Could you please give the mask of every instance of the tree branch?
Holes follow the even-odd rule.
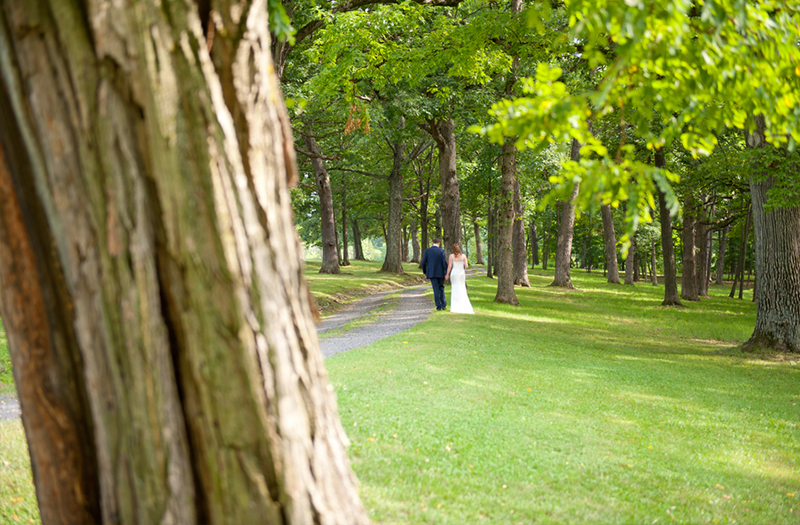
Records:
[[[333,168],[329,168],[329,171],[342,171],[360,174],[367,176],[384,180],[388,180],[388,176],[384,175],[376,174],[360,170],[345,168],[339,168],[335,167]]]

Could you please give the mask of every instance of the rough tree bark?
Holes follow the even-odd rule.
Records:
[[[352,222],[353,239],[354,249],[354,260],[364,261],[366,260],[363,252],[362,239],[359,224],[357,219],[353,219]]]
[[[0,143],[6,156],[0,160],[0,271],[1,307],[17,382],[42,519],[46,523],[343,523],[368,523],[344,447],[346,441],[320,354],[287,188],[297,180],[291,133],[270,60],[266,1],[241,10],[223,9],[210,56],[197,10],[180,0],[128,3],[90,3],[32,0],[0,3]]]
[[[734,275],[733,284],[729,297],[734,298],[736,291],[737,283],[743,283],[748,240],[752,214],[752,201],[745,219],[744,229],[741,241],[739,255]],[[739,299],[743,298],[742,297],[741,285],[740,287]]]
[[[526,287],[530,287],[527,269],[527,249],[525,235],[524,210],[519,182],[515,176],[514,189],[514,206],[515,216],[513,226],[513,263],[514,285]]]
[[[548,205],[546,216],[546,225],[544,235],[544,241],[542,245],[542,269],[547,270],[548,263],[550,250],[551,238],[552,216],[551,218],[552,210]]]
[[[674,246],[672,234],[672,222],[669,210],[667,204],[665,194],[658,189],[660,219],[662,252],[664,263],[665,296],[662,306],[682,306],[677,289],[677,279],[674,255]],[[655,167],[663,168],[667,166],[664,151],[661,149],[657,149],[654,155],[654,163]]]
[[[717,285],[722,285],[724,281],[725,261],[728,234],[730,229],[730,225],[726,225],[720,234],[719,243],[716,277],[715,281]]]
[[[568,201],[562,202],[561,215],[561,219],[558,231],[555,262],[555,271],[554,280],[549,286],[563,287],[573,289],[574,287],[571,281],[570,274],[570,267],[573,235],[574,231],[575,213],[574,202],[577,197],[579,190],[579,183],[576,183]],[[580,160],[580,144],[577,140],[573,139],[570,158],[574,161]]]
[[[342,266],[350,266],[349,253],[348,231],[347,224],[348,224],[347,217],[347,199],[346,186],[342,193],[342,212],[341,216],[342,246]]]
[[[683,249],[682,252],[682,264],[683,268],[681,282],[681,299],[692,301],[699,301],[696,272],[697,272],[695,256],[695,218],[696,210],[694,200],[691,195],[687,195],[684,200],[683,215],[682,240]]]
[[[634,278],[635,258],[636,248],[635,239],[632,239],[630,247],[629,247],[625,261],[625,273],[624,284],[629,285],[634,285]]]
[[[516,156],[517,150],[515,144],[511,141],[506,141],[501,148],[501,182],[498,212],[496,250],[496,274],[498,278],[496,295],[494,302],[518,306],[519,303],[514,290],[513,260],[514,194],[514,184],[516,180]]]
[[[320,203],[322,261],[319,273],[340,274],[337,234],[335,222],[333,199],[329,173],[322,158],[322,154],[311,129],[307,128],[303,138],[307,149],[312,155],[309,160],[311,162]],[[221,39],[218,35],[215,39]]]
[[[485,264],[484,262],[481,243],[480,231],[479,226],[477,221],[477,217],[473,217],[472,221],[473,225],[476,247],[476,264]]]
[[[531,262],[533,268],[539,263],[539,242],[537,230],[535,221],[535,217],[531,222],[532,256],[532,260]]]
[[[488,194],[487,233],[487,278],[493,278],[494,248],[495,226],[495,209],[492,192],[492,181],[489,181]]]
[[[744,346],[745,350],[769,349],[788,352],[800,352],[800,207],[767,209],[767,192],[775,186],[776,180],[766,168],[756,166],[750,181],[753,215],[753,226],[755,239],[756,273],[758,284],[755,291],[757,316],[754,332]],[[766,144],[764,137],[764,117],[756,117],[757,130],[746,138],[749,148],[773,147]]]
[[[431,135],[438,148],[438,155],[441,192],[439,207],[442,221],[442,246],[449,257],[454,244],[461,245],[460,193],[456,165],[456,155],[455,122],[451,119],[435,121],[429,121],[426,129]]]
[[[421,252],[419,240],[418,235],[418,227],[416,219],[413,219],[410,227],[411,231],[412,255],[410,262],[415,263],[421,263]]]
[[[657,270],[657,260],[655,240],[651,238],[651,282],[653,286],[658,285]]]
[[[606,261],[608,274],[607,283],[620,284],[617,255],[616,239],[614,227],[614,221],[612,211],[610,205],[601,205],[601,213],[602,219]]]
[[[404,274],[404,269],[402,263],[402,226],[401,219],[403,200],[403,178],[402,165],[405,159],[405,142],[399,138],[396,143],[391,146],[393,157],[392,169],[389,178],[389,209],[388,228],[386,234],[387,240],[385,260],[380,271],[398,274]],[[404,120],[402,116],[399,125],[401,131],[404,127]]]
[[[709,234],[707,221],[708,217],[702,207],[698,214],[695,226],[696,256],[696,265],[695,269],[697,293],[700,298],[708,298],[708,271],[709,247],[708,238]]]

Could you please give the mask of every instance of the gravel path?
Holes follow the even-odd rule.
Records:
[[[428,319],[434,310],[432,298],[424,296],[431,288],[429,282],[399,291],[393,291],[372,295],[354,303],[347,308],[324,319],[318,328],[319,334],[343,328],[348,324],[369,314],[382,305],[392,306],[395,301],[394,295],[398,295],[395,307],[378,312],[366,324],[320,339],[320,345],[323,356],[329,357],[338,353],[365,346],[382,339],[406,330]],[[16,419],[20,417],[20,410],[18,398],[8,395],[0,395],[0,421]],[[468,270],[468,278],[479,274],[473,270]]]
[[[0,421],[12,420],[19,418],[21,413],[18,399],[13,396],[0,394]]]
[[[386,301],[390,301],[390,295],[400,293],[397,308],[379,314],[375,320],[352,330],[320,340],[320,347],[324,357],[329,357],[341,352],[368,345],[374,342],[406,330],[426,320],[434,309],[431,299],[425,296],[426,291],[430,289],[430,285],[424,284],[398,292],[385,293],[371,296],[355,303],[347,310],[325,319],[318,329],[320,334],[342,326],[367,314]]]

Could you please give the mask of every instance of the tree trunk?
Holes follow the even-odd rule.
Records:
[[[539,264],[539,243],[535,221],[533,218],[531,223],[532,255],[532,268]]]
[[[488,191],[488,199],[487,238],[487,278],[493,278],[493,272],[494,240],[495,235],[494,228],[495,219],[494,206],[492,191],[492,183],[490,180]]]
[[[316,186],[320,201],[321,233],[322,262],[319,273],[340,274],[337,235],[334,214],[334,209],[330,179],[327,169],[321,157],[320,149],[310,129],[307,128],[304,138],[305,147],[314,155],[310,158],[315,178]]]
[[[631,239],[631,244],[628,251],[625,261],[625,273],[624,284],[629,285],[634,285],[634,280],[635,256],[636,248],[635,239]]]
[[[421,263],[421,252],[420,245],[418,237],[418,227],[416,219],[412,220],[411,227],[411,235],[412,253],[412,257],[410,262],[415,263]]]
[[[518,306],[519,303],[514,290],[513,255],[514,199],[514,185],[516,181],[516,147],[513,142],[507,141],[502,145],[501,164],[501,177],[500,200],[498,210],[496,273],[498,278],[496,295],[494,302]]]
[[[716,285],[722,285],[724,281],[725,261],[728,234],[730,229],[730,225],[726,225],[724,229],[721,231],[719,241],[719,248],[717,265],[716,280]]]
[[[480,265],[485,264],[484,262],[481,243],[480,230],[477,220],[477,216],[472,218],[476,247],[476,263]]]
[[[753,334],[743,347],[747,350],[767,349],[787,352],[800,352],[800,207],[765,209],[767,193],[775,184],[774,177],[764,175],[762,168],[756,167],[757,173],[751,176],[750,185],[753,210],[753,225],[755,238],[756,272],[758,285],[755,291],[757,318]],[[771,147],[765,144],[763,133],[764,117],[757,117],[757,131],[749,136],[747,142],[750,148]]]
[[[420,219],[421,237],[421,246],[423,250],[430,246],[429,239],[429,217],[428,213],[429,207],[430,183],[430,178],[429,176],[423,189],[422,178],[419,183],[421,197],[420,202],[420,211],[419,215]]]
[[[402,262],[409,262],[409,252],[408,248],[409,238],[408,226],[404,226],[402,230],[402,241],[401,245],[402,253]]]
[[[660,219],[662,252],[664,263],[664,270],[665,292],[663,306],[682,306],[677,289],[677,282],[676,269],[674,257],[674,247],[672,233],[672,222],[669,210],[667,204],[665,195],[659,188],[658,192]],[[657,149],[654,155],[655,163],[655,167],[660,168],[665,168],[666,164],[665,155],[663,149]]]
[[[342,193],[342,213],[341,217],[342,245],[342,250],[343,254],[342,259],[342,264],[345,266],[350,266],[349,254],[347,224],[347,215],[346,186]]]
[[[549,286],[565,287],[570,289],[574,288],[570,276],[570,270],[572,243],[574,229],[575,213],[574,202],[579,192],[579,183],[576,183],[570,196],[568,201],[561,203],[561,218],[558,230],[555,263],[555,273],[554,280]],[[570,158],[574,161],[578,161],[580,157],[579,151],[581,146],[578,141],[573,139]]]
[[[392,146],[393,158],[392,170],[389,176],[389,212],[388,227],[386,237],[386,254],[381,271],[398,274],[404,274],[404,269],[402,263],[403,258],[402,241],[402,229],[403,181],[402,165],[405,159],[405,145],[403,139],[398,139],[397,143]],[[404,120],[401,116],[399,127],[401,131],[405,126]]]
[[[43,523],[368,523],[344,447],[346,441],[320,353],[287,190],[297,179],[290,128],[270,61],[265,2],[243,9],[244,20],[217,33],[210,57],[197,13],[183,2],[86,3],[31,1],[0,7],[0,143],[6,158],[0,159],[0,284],[3,316],[16,378]]]
[[[746,217],[744,231],[740,247],[740,251],[734,275],[733,284],[729,297],[733,298],[735,295],[737,283],[741,283],[743,281],[745,261],[747,250],[747,244],[749,235],[749,231],[752,213],[752,202]],[[740,293],[740,299],[741,297],[741,291]]]
[[[547,270],[548,263],[550,251],[551,238],[552,218],[552,210],[548,205],[547,212],[546,225],[545,232],[545,236],[543,245],[542,250],[542,269]]]
[[[651,281],[653,286],[658,285],[657,270],[657,258],[655,240],[651,238]]]
[[[514,284],[525,287],[530,287],[527,269],[527,249],[525,235],[524,210],[519,182],[515,176],[514,191],[514,202],[515,216],[513,226],[513,262]]]
[[[683,216],[682,239],[683,243],[682,259],[683,269],[681,283],[681,299],[692,301],[699,301],[697,285],[695,253],[695,216],[696,212],[693,200],[690,195],[686,195],[684,202]]]
[[[617,249],[613,215],[610,205],[601,205],[601,213],[603,225],[603,231],[605,250],[606,261],[608,273],[607,283],[620,284],[617,255]]]
[[[697,249],[696,264],[697,290],[699,298],[708,298],[708,261],[709,257],[708,248],[708,226],[706,223],[707,218],[705,214],[701,212],[698,216],[698,220],[696,223],[696,235]]]
[[[338,231],[338,227],[334,224],[335,240],[336,250],[338,263],[340,267],[342,264],[342,255],[340,239]]]
[[[362,238],[360,230],[358,220],[353,218],[352,222],[353,238],[355,260],[364,261],[366,260],[363,251]]]
[[[428,128],[437,145],[439,156],[439,171],[441,187],[440,208],[443,229],[442,246],[449,257],[454,244],[461,246],[460,194],[456,166],[455,122],[451,119],[438,121],[431,121]]]

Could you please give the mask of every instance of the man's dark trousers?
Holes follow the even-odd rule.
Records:
[[[445,279],[443,278],[432,278],[430,279],[434,294],[434,299],[437,310],[445,310],[447,305],[445,297],[444,285]]]
[[[444,250],[438,246],[434,245],[424,251],[420,267],[427,278],[431,280],[431,284],[434,292],[434,297],[437,310],[444,310],[446,307],[446,303],[444,291],[444,280],[447,270],[448,265],[446,256]]]

